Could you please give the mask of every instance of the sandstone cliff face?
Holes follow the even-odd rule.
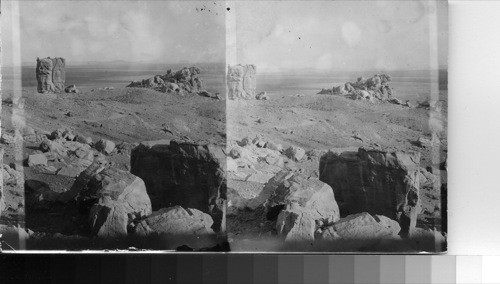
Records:
[[[213,145],[198,145],[187,143],[180,143],[173,141],[161,141],[149,143],[143,143],[131,151],[131,172],[144,180],[154,211],[164,208],[179,205],[185,208],[194,208],[210,215],[213,219],[214,223],[212,227],[215,231],[225,231],[225,208],[227,185],[225,171],[226,157],[221,148]]]
[[[361,148],[356,152],[329,152],[320,159],[320,180],[331,186],[334,191],[342,216],[365,212],[376,215],[384,215],[399,222],[404,236],[416,227],[417,214],[420,213],[421,207],[419,196],[419,174],[420,152],[386,152]]]
[[[65,58],[51,58],[49,57],[41,59],[37,58],[36,76],[38,84],[37,88],[39,93],[64,92],[65,86]]]
[[[228,66],[227,80],[228,94],[228,98],[233,99],[241,98],[246,99],[254,98],[256,94],[256,65],[235,65],[233,66]]]

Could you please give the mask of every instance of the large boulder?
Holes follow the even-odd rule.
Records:
[[[79,194],[79,202],[90,202],[101,199],[101,201],[108,198],[112,201],[117,202],[124,206],[126,213],[136,218],[149,215],[152,211],[151,202],[146,190],[146,186],[142,179],[134,175],[129,172],[113,168],[107,168],[96,174],[83,189]]]
[[[241,98],[246,99],[254,98],[256,90],[256,65],[242,65],[238,64],[233,66],[228,65],[227,81],[228,93],[228,98],[233,99]]]
[[[180,246],[185,245],[194,249],[213,247],[217,244],[216,234],[212,229],[213,221],[210,215],[204,213],[196,209],[188,208],[184,208],[180,206],[174,206],[167,208],[163,208],[157,211],[143,219],[135,222],[133,229],[134,234],[141,237],[158,236],[165,241],[168,249],[174,249]]]
[[[421,203],[419,195],[420,152],[389,152],[360,148],[358,152],[348,151],[331,151],[320,158],[320,180],[331,186],[339,203],[342,216],[364,212],[386,216],[399,222],[405,236],[416,226],[417,215],[421,209]]]
[[[296,173],[286,170],[277,173],[274,178],[269,181],[266,190],[272,193],[266,203],[268,219],[275,219],[281,210],[295,203],[299,206],[305,209],[311,210],[310,213],[313,219],[326,223],[336,222],[340,217],[339,209],[335,199],[334,193],[330,186],[319,180],[304,175],[300,173]]]
[[[318,242],[333,242],[345,247],[346,250],[356,250],[365,247],[372,247],[384,241],[398,241],[402,239],[398,236],[400,229],[397,222],[384,216],[373,216],[365,212],[357,214],[350,215],[324,228],[315,235]]]
[[[39,93],[64,92],[65,78],[65,58],[51,58],[49,57],[41,59],[37,58],[36,75],[38,86],[37,88]]]
[[[314,242],[316,227],[316,221],[314,217],[314,214],[311,209],[306,209],[295,203],[292,203],[282,210],[278,216],[276,223],[276,229],[279,236],[283,237],[285,242],[310,243]]]
[[[152,213],[151,202],[147,193],[144,182],[139,178],[128,172],[112,168],[108,168],[101,171],[91,178],[88,183],[79,194],[78,200],[83,210],[91,204],[89,216],[91,231],[98,236],[103,237],[111,237],[115,236],[126,235],[127,231],[127,225],[133,220],[144,217]]]
[[[147,190],[152,202],[153,210],[179,205],[185,208],[194,208],[210,215],[214,222],[213,229],[216,231],[225,230],[225,218],[224,214],[227,190],[226,173],[226,157],[222,148],[211,144],[201,145],[171,141],[160,141],[156,142],[142,143],[131,151],[131,172],[144,180]]]
[[[90,166],[89,166],[83,171],[79,174],[72,186],[69,190],[64,193],[60,195],[59,200],[63,203],[67,203],[73,201],[78,197],[81,192],[82,194],[88,190],[89,184],[92,179],[98,174],[106,168],[106,161],[94,160]]]
[[[107,197],[101,199],[90,208],[89,221],[91,232],[97,236],[103,238],[110,238],[123,237],[127,235],[127,228],[129,221],[126,208],[123,203],[111,200],[112,199]]]

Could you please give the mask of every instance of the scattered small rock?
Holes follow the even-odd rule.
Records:
[[[48,163],[47,157],[42,153],[38,154],[29,155],[28,160],[28,166],[32,167],[36,165],[40,165],[47,166],[47,161]]]
[[[291,146],[285,150],[284,154],[290,159],[297,162],[298,161],[302,160],[302,159],[305,155],[305,150],[297,146]]]
[[[270,141],[267,141],[265,145],[265,149],[266,148],[280,152],[283,151],[283,148],[281,144],[277,144]]]
[[[266,92],[261,92],[259,93],[254,97],[258,100],[268,100],[269,98]]]
[[[101,139],[94,145],[95,149],[102,153],[104,153],[108,155],[112,153],[115,148],[115,143],[112,142],[112,141],[105,139]]]
[[[72,84],[74,85],[70,85],[65,88],[65,92],[68,93],[77,93],[81,92],[76,88],[76,85]]]

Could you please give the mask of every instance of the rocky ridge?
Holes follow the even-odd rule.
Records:
[[[213,94],[205,90],[203,80],[198,75],[203,71],[198,67],[195,66],[191,67],[185,67],[176,71],[170,69],[163,75],[155,75],[154,77],[132,82],[126,87],[150,88],[165,93],[173,93],[181,95],[192,94],[197,94],[203,96],[219,99],[222,99],[218,93]]]
[[[330,89],[322,89],[318,94],[340,95],[355,100],[367,100],[373,103],[377,101],[388,102],[409,107],[414,107],[408,102],[403,102],[399,99],[395,97],[395,92],[389,83],[391,82],[391,77],[386,74],[377,74],[367,79],[359,76],[355,82],[347,82],[343,85],[335,86]]]

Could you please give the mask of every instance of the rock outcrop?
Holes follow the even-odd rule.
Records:
[[[255,97],[256,93],[256,65],[242,65],[238,64],[233,66],[228,65],[227,79],[228,97],[230,99],[250,99]]]
[[[207,96],[202,79],[197,76],[201,73],[201,69],[197,67],[185,67],[177,71],[168,70],[166,74],[162,75],[156,75],[150,78],[131,82],[127,87],[151,88],[164,93],[177,93],[181,94],[190,93],[199,93],[200,95]],[[211,93],[209,97],[212,97]]]
[[[100,237],[110,237],[123,236],[127,235],[127,225],[133,220],[144,217],[152,213],[151,202],[147,193],[144,182],[138,177],[128,172],[112,168],[107,168],[94,175],[93,177],[86,179],[86,172],[80,181],[85,180],[89,182],[82,186],[78,195],[78,201],[83,210],[91,204],[89,216],[89,220],[91,231],[96,235]]]
[[[388,152],[359,148],[358,152],[329,152],[320,158],[320,180],[330,185],[335,193],[336,200],[339,204],[342,216],[358,213],[367,212],[371,214],[382,215],[398,221],[402,230],[402,235],[407,235],[416,225],[417,215],[421,210],[421,204],[419,196],[420,152]]]
[[[94,160],[94,150],[92,150],[90,145],[72,141],[76,137],[68,130],[63,131],[59,130],[54,132],[50,135],[52,138],[57,137],[57,139],[51,140],[44,138],[39,147],[43,153],[30,155],[28,159],[28,164],[30,167],[39,166],[39,169],[45,171],[53,168],[54,174],[56,174],[71,177],[76,177],[89,166]]]
[[[210,145],[199,145],[188,143],[181,143],[173,141],[160,141],[156,142],[142,143],[131,151],[131,172],[144,180],[147,190],[152,202],[153,210],[179,205],[185,208],[194,208],[210,215],[214,222],[213,227],[214,231],[225,230],[225,218],[224,214],[227,190],[226,173],[226,157],[221,147]]]
[[[54,92],[58,93],[60,92],[64,92],[65,88],[65,59],[57,57],[53,58],[48,57],[41,59],[37,58],[36,75],[38,86],[37,88],[39,93],[50,93]]]
[[[394,91],[389,84],[391,77],[385,74],[377,74],[372,77],[367,79],[361,77],[357,78],[357,82],[348,82],[342,85],[334,87],[330,89],[323,89],[317,94],[324,94],[341,95],[356,100],[382,101],[386,101],[397,104],[403,104],[398,99],[394,97]]]

